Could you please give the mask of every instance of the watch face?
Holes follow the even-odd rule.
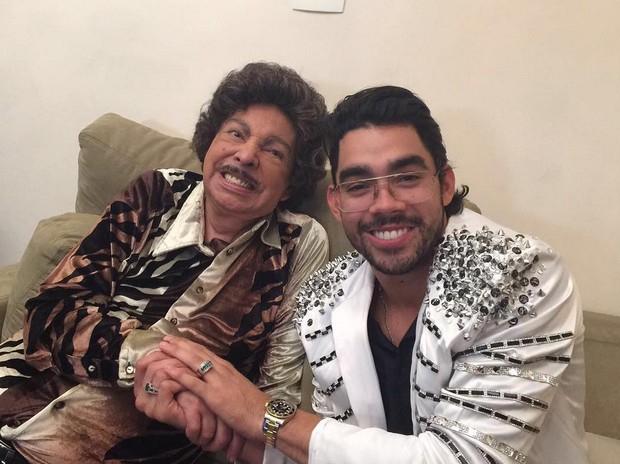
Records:
[[[287,418],[293,415],[296,410],[296,406],[284,400],[280,399],[270,401],[267,405],[267,409],[268,413],[278,418]]]

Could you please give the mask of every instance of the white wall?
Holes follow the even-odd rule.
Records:
[[[0,0],[0,181],[1,185],[0,266],[17,261],[39,219],[74,209],[79,130],[104,112],[113,111],[173,135],[190,136],[199,108],[226,72],[253,60],[277,61],[292,67],[317,85],[331,108],[342,96],[367,86],[391,82],[411,88],[428,103],[443,128],[450,157],[456,166],[459,180],[472,186],[471,196],[491,218],[549,241],[565,258],[581,286],[585,309],[620,314],[615,285],[620,285],[620,196],[616,187],[620,172],[617,147],[620,128],[620,4],[615,0],[449,0],[347,0],[344,14],[328,15],[292,11],[287,0],[59,0],[51,3],[32,0]]]

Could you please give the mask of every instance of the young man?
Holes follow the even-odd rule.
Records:
[[[253,63],[227,75],[197,123],[192,145],[203,164],[203,176],[174,168],[145,173],[112,202],[93,231],[61,262],[43,285],[39,296],[29,301],[24,334],[6,342],[0,349],[0,421],[2,438],[10,444],[0,444],[0,458],[14,456],[15,462],[75,463],[96,462],[192,463],[203,450],[188,441],[184,433],[148,419],[134,407],[133,383],[137,362],[147,365],[179,364],[154,352],[165,334],[175,334],[205,345],[232,364],[265,392],[298,401],[303,352],[293,324],[294,295],[305,278],[324,263],[328,254],[325,230],[308,216],[291,212],[325,174],[324,139],[327,113],[323,98],[293,70],[275,64]],[[179,392],[176,402],[190,421],[199,421],[196,434],[214,418],[187,393]]]
[[[195,369],[203,358],[212,361],[214,367],[203,375],[180,375],[177,381],[197,394],[214,413],[249,440],[241,457],[260,462],[258,440],[266,441],[265,462],[280,462],[279,451],[298,462],[324,463],[505,463],[522,462],[548,464],[587,463],[583,422],[584,380],[582,315],[578,289],[561,260],[543,241],[511,231],[461,206],[467,189],[455,190],[455,175],[449,164],[439,128],[423,101],[406,89],[388,86],[364,90],[343,100],[331,116],[330,158],[334,182],[328,193],[328,203],[357,251],[330,264],[310,278],[298,295],[298,328],[314,374],[313,408],[322,418],[296,409],[285,401],[266,397],[207,350],[196,348],[186,341],[167,336],[160,345],[163,352],[174,356]],[[147,371],[146,378],[158,382],[156,373]]]

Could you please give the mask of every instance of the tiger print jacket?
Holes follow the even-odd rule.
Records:
[[[266,392],[298,399],[298,381],[304,353],[292,323],[293,296],[303,279],[327,260],[326,234],[320,225],[308,216],[277,210],[273,217],[264,218],[231,244],[214,242],[203,245],[203,188],[200,175],[181,170],[162,170],[145,173],[112,202],[92,232],[68,254],[42,286],[40,294],[28,302],[23,339],[13,338],[0,347],[0,394],[0,433],[33,462],[155,462],[166,456],[166,462],[191,462],[200,452],[185,439],[184,434],[144,418],[133,406],[133,391],[116,386],[131,386],[136,359],[156,348],[165,333],[179,334],[203,344],[231,363]]]

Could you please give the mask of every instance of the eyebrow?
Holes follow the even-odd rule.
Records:
[[[289,143],[281,137],[277,135],[271,135],[263,140],[263,144],[267,143],[276,142],[281,144],[285,146],[290,155],[293,151],[293,150]],[[223,125],[229,122],[234,122],[240,125],[243,132],[247,135],[251,135],[251,128],[244,120],[232,117],[231,116]]]
[[[429,169],[423,157],[419,155],[411,154],[390,162],[388,164],[388,173],[394,173],[400,171],[405,168],[414,167]],[[355,165],[342,170],[339,175],[339,182],[342,183],[352,178],[373,177],[373,173],[371,169],[368,165]]]
[[[405,168],[411,167],[428,168],[424,159],[422,156],[412,154],[389,163],[388,168],[390,172],[396,171]]]

